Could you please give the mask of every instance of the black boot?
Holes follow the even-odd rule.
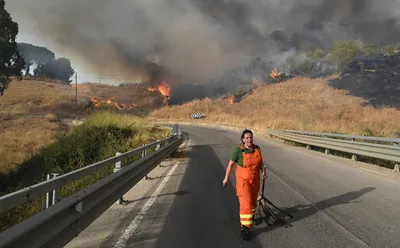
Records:
[[[241,231],[242,238],[247,241],[249,241],[251,237],[250,236],[250,229],[248,227],[244,226],[242,226]]]

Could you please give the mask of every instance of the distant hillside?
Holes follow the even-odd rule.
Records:
[[[237,100],[233,97],[216,99],[195,100],[179,106],[171,106],[152,111],[149,116],[149,120],[170,120],[193,121],[190,114],[201,113],[205,118],[199,121],[253,127],[257,128],[290,129],[313,131],[349,133],[366,135],[387,136],[398,136],[400,131],[400,111],[393,108],[376,108],[372,106],[365,100],[359,97],[349,96],[347,91],[335,89],[329,86],[329,80],[334,80],[337,76],[333,76],[321,79],[295,78],[283,83],[269,85],[263,84]]]

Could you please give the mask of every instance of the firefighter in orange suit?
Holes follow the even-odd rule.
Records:
[[[260,186],[260,172],[261,170],[263,179],[267,178],[266,168],[263,161],[261,150],[257,145],[253,144],[253,133],[249,130],[244,130],[241,137],[242,143],[237,146],[234,151],[229,162],[223,182],[223,186],[226,186],[233,167],[236,165],[236,193],[239,200],[240,208],[240,221],[241,233],[244,240],[250,240],[250,233],[255,217],[257,198]]]

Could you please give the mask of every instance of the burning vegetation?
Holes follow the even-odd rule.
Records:
[[[119,110],[130,110],[138,106],[134,103],[132,104],[130,104],[127,108],[127,105],[128,104],[115,102],[110,99],[107,99],[102,105],[96,98],[92,97],[93,98],[89,101],[87,103],[85,106],[86,109],[90,109],[94,107],[100,107],[104,105],[113,106]]]
[[[280,82],[280,79],[281,73],[278,72],[276,68],[274,68],[270,74],[271,78],[272,78],[278,82]]]
[[[165,80],[162,80],[158,86],[159,87],[148,87],[147,90],[151,92],[153,92],[157,91],[164,97],[163,100],[163,106],[168,106],[169,104],[171,89],[171,88],[167,83]]]
[[[163,106],[168,106],[169,104],[171,89],[170,85],[163,79],[157,86],[138,84],[122,84],[118,87],[108,85],[94,84],[88,84],[85,88],[83,85],[79,85],[81,93],[83,91],[84,98],[89,98],[89,100],[84,103],[84,107],[86,110],[103,107],[113,107],[121,111],[127,111],[138,108],[138,104],[135,99],[140,99],[140,104],[142,108],[146,106],[158,107]],[[162,101],[160,104],[160,96],[155,96],[158,94],[162,96]],[[86,88],[90,85],[90,89]],[[93,97],[94,94],[97,97]]]

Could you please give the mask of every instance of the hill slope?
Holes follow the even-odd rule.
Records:
[[[127,111],[132,114],[141,115],[145,114],[152,109],[157,108],[161,105],[163,96],[157,92],[151,92],[145,89],[138,87],[129,87],[123,88],[106,85],[92,84],[82,84],[78,85],[78,111],[76,107],[75,85],[67,85],[54,82],[49,82],[30,80],[25,80],[21,81],[13,81],[0,99],[0,173],[13,168],[19,164],[31,154],[41,147],[53,143],[58,132],[67,132],[69,120],[85,117],[97,109],[101,109],[108,108],[112,110],[120,111],[113,103],[126,104],[126,107],[121,111]],[[88,103],[93,97],[101,104],[91,109],[86,109]],[[131,109],[127,108],[135,102],[137,106]],[[113,104],[107,104],[106,100],[111,100]]]
[[[400,131],[400,112],[394,108],[375,108],[362,98],[348,95],[348,91],[335,89],[329,86],[329,81],[336,77],[317,79],[295,78],[281,84],[261,85],[238,103],[231,104],[229,99],[214,99],[197,100],[178,106],[171,106],[153,111],[149,116],[149,120],[191,120],[191,114],[200,113],[205,117],[203,121],[232,125],[246,126],[256,128],[290,129],[325,132],[335,132],[382,136],[396,136]]]

